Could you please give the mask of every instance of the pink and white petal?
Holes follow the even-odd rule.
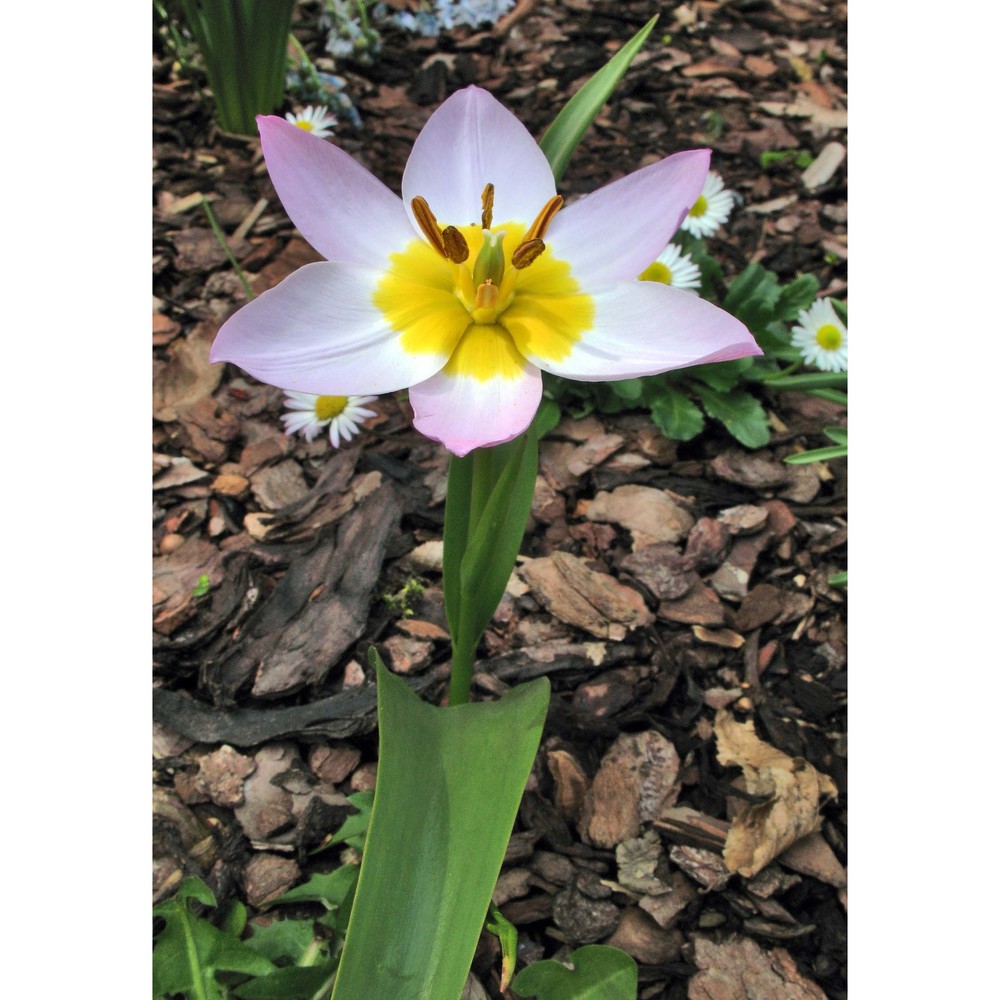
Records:
[[[637,281],[613,286],[592,294],[595,307],[594,325],[576,342],[568,355],[557,362],[527,354],[529,360],[550,373],[580,381],[604,381],[646,376],[698,364],[736,359],[763,353],[744,324],[721,309],[687,291],[658,283]]]
[[[371,298],[382,273],[366,267],[343,263],[317,262],[299,268],[278,285],[246,304],[222,326],[211,349],[210,362],[230,361],[260,380],[282,388],[322,395],[343,395],[392,392],[426,380],[447,362],[447,354],[406,352],[400,345],[400,333],[393,329]]]
[[[402,179],[402,195],[406,210],[412,217],[411,200],[422,195],[441,225],[480,224],[483,191],[487,183],[495,184],[494,219],[497,225],[507,222],[522,222],[529,226],[546,202],[557,193],[550,165],[534,139],[518,119],[486,91],[472,85],[452,95],[431,116],[414,143]]]
[[[554,256],[570,262],[575,278],[584,285],[633,280],[661,253],[700,194],[709,168],[710,150],[700,149],[678,153],[632,173],[567,206],[557,214],[544,240]]]
[[[496,377],[484,381],[468,375],[451,375],[441,371],[428,380],[412,387],[408,395],[414,412],[414,427],[424,435],[445,445],[448,450],[460,457],[479,447],[487,447],[511,441],[529,426],[538,408],[542,393],[541,373],[534,365],[526,365],[518,378]]]
[[[402,249],[413,239],[413,232],[400,199],[385,185],[338,147],[276,116],[257,116],[263,151],[269,174],[285,210],[304,238],[327,259],[384,268],[389,254]]]

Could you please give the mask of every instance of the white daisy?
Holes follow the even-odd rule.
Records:
[[[847,330],[836,313],[829,299],[818,299],[807,309],[801,311],[792,330],[792,344],[800,350],[805,361],[823,371],[840,372],[847,370]]]
[[[647,267],[639,277],[640,280],[657,281],[679,289],[698,290],[701,284],[701,271],[688,254],[683,254],[676,244],[670,243],[654,262]]]
[[[322,138],[326,138],[333,134],[332,129],[337,123],[337,118],[328,112],[327,108],[322,105],[313,106],[309,105],[296,114],[289,112],[285,115],[286,120],[304,130]]]
[[[375,411],[365,408],[365,404],[375,402],[376,396],[345,396],[317,395],[287,390],[285,404],[289,412],[282,415],[286,436],[300,431],[307,441],[311,441],[329,424],[329,436],[334,447],[340,447],[341,439],[348,442],[359,430],[359,424],[365,419],[376,415]]]
[[[736,201],[735,192],[725,188],[721,177],[716,171],[709,171],[702,192],[681,224],[681,228],[697,238],[701,238],[711,235],[727,221]]]

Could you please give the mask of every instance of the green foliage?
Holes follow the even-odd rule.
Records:
[[[619,82],[655,25],[660,15],[656,15],[599,70],[584,85],[563,108],[542,138],[539,144],[549,161],[556,181],[560,180],[576,147],[587,129]]]
[[[761,168],[766,170],[773,166],[786,163],[790,161],[799,169],[806,169],[813,161],[813,157],[808,151],[791,149],[772,151],[768,150],[761,153],[759,159]]]
[[[199,904],[214,908],[216,904],[215,896],[202,880],[192,877],[183,882],[176,896],[157,905],[152,912],[164,920],[164,927],[157,937],[153,952],[153,1000],[167,1000],[179,994],[190,1000],[222,1000],[227,994],[216,975],[231,973],[243,976],[265,976],[276,968],[271,961],[241,942],[237,934],[227,933],[198,915]]]
[[[402,679],[391,674],[372,650],[379,692],[379,765],[372,818],[349,928],[334,992],[334,1000],[370,1000],[375,997],[397,1000],[458,1000],[464,986],[527,777],[540,740],[550,689],[545,677],[516,687],[495,702],[436,707],[422,702]]]
[[[508,444],[490,448],[478,448],[467,456],[451,458],[444,530],[443,583],[445,607],[451,633],[453,650],[450,701],[453,705],[467,702],[476,646],[496,610],[514,566],[523,536],[534,492],[538,457],[537,427],[533,424],[526,433]]]
[[[405,618],[413,617],[414,611],[411,604],[424,593],[425,588],[422,582],[411,576],[395,594],[387,592],[382,595],[382,601],[389,606],[390,610],[400,617]]]
[[[488,918],[486,922],[486,930],[496,936],[501,946],[502,964],[500,989],[505,992],[510,983],[517,958],[517,947],[518,935],[516,927],[504,917],[495,905],[491,902]]]
[[[521,996],[538,1000],[635,1000],[638,988],[638,971],[635,961],[626,953],[616,948],[599,945],[587,945],[571,953],[572,970],[553,960],[540,961],[522,970],[513,982],[513,989]]]
[[[283,101],[288,40],[295,0],[179,0],[179,8],[200,52],[215,99],[217,120],[224,130],[247,135],[256,134],[255,115],[273,112]]]
[[[200,574],[197,582],[191,593],[194,598],[199,598],[208,594],[211,589],[211,582],[208,574]]]
[[[847,429],[839,427],[828,427],[824,429],[825,435],[834,443],[833,445],[786,456],[784,461],[789,464],[806,464],[819,461],[825,461],[846,456],[848,452]]]

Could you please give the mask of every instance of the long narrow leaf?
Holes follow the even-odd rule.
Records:
[[[574,151],[587,129],[619,82],[655,25],[659,15],[656,15],[599,70],[565,105],[540,141],[540,146],[548,159],[557,182],[560,180]]]
[[[332,1000],[458,1000],[462,992],[524,788],[540,739],[549,697],[549,683],[544,677],[517,687],[498,701],[439,708],[423,703],[402,679],[391,674],[374,656],[378,678],[380,751],[374,806],[354,906]]]

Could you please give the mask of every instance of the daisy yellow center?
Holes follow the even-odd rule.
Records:
[[[583,292],[567,261],[560,260],[542,240],[549,221],[558,209],[561,199],[549,201],[531,227],[515,221],[492,226],[492,186],[484,194],[483,225],[448,226],[441,230],[423,199],[414,199],[414,211],[428,241],[415,238],[403,251],[390,255],[390,265],[374,291],[373,302],[399,334],[401,348],[411,354],[434,353],[447,358],[443,373],[486,381],[495,378],[517,379],[524,372],[527,358],[560,361],[566,358],[582,335],[593,326],[595,311],[593,299]]]
[[[655,281],[669,285],[672,285],[672,273],[669,267],[665,264],[656,260],[646,268],[639,276],[639,280],[648,281]]]
[[[348,397],[344,396],[335,396],[323,395],[317,397],[314,407],[316,418],[321,421],[329,421],[340,415],[344,410],[348,403]]]
[[[298,120],[294,123],[300,128],[308,132],[313,132],[313,124],[310,120],[306,119]]]
[[[708,206],[707,200],[704,195],[700,195],[689,211],[689,215],[697,218],[703,216],[707,210]]]
[[[837,349],[842,345],[843,337],[841,330],[835,324],[824,324],[815,332],[816,343],[823,349],[832,351]]]

